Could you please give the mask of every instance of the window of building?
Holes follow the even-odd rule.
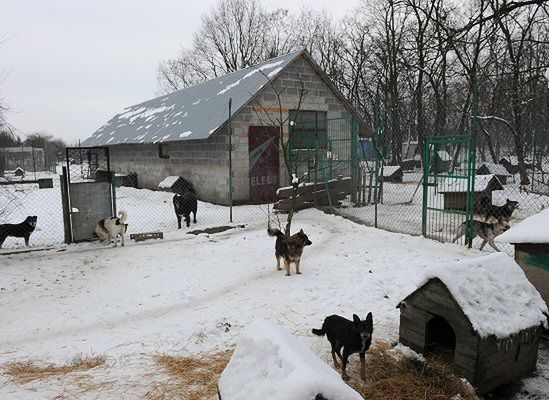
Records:
[[[169,143],[159,143],[159,157],[162,158],[169,158]]]
[[[292,110],[290,112],[290,141],[292,149],[302,149],[314,146],[317,140],[321,147],[325,145],[327,138],[327,130],[326,126],[327,114],[325,111],[314,111]]]

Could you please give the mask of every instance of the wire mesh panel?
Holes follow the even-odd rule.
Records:
[[[43,149],[30,146],[21,146],[17,147],[0,147],[0,247],[5,250],[24,248],[27,244],[32,247],[40,247],[49,246],[63,242],[63,229],[60,184],[59,176],[53,172],[56,168],[46,168]],[[50,164],[57,161],[49,160]]]

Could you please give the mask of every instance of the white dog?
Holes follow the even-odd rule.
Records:
[[[128,215],[126,211],[120,211],[120,217],[113,217],[100,220],[96,226],[95,232],[101,241],[108,245],[109,244],[114,241],[114,247],[118,246],[117,245],[117,239],[120,234],[121,238],[121,245],[124,246],[124,235],[127,230],[127,226],[126,222],[128,218]]]

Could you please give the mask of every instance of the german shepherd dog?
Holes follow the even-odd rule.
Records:
[[[297,233],[288,237],[278,229],[267,228],[268,235],[272,237],[276,237],[275,251],[275,255],[277,262],[277,270],[281,270],[280,263],[280,259],[283,257],[286,271],[286,276],[291,276],[290,269],[290,263],[294,261],[296,268],[296,274],[301,274],[300,267],[300,261],[304,247],[312,244],[312,243],[302,229]]]
[[[331,352],[335,369],[340,368],[336,355],[338,356],[342,363],[341,367],[343,381],[349,379],[346,370],[349,355],[359,353],[361,365],[360,366],[360,376],[365,380],[365,354],[371,345],[373,329],[373,317],[371,311],[363,322],[357,315],[353,313],[353,321],[350,321],[343,317],[336,315],[332,315],[325,318],[321,329],[312,329],[312,333],[318,336],[326,336],[331,345]],[[343,347],[343,354],[340,353]]]
[[[483,241],[480,247],[481,251],[487,243],[498,252],[501,250],[495,245],[494,239],[510,228],[509,222],[504,222],[488,223],[480,221],[474,220],[472,222],[472,240],[476,237],[480,237]],[[466,221],[457,228],[456,235],[452,241],[452,243],[456,242],[458,239],[467,234]]]
[[[490,218],[495,218],[499,223],[505,222],[509,222],[511,218],[513,212],[519,207],[519,202],[506,199],[506,204],[501,206],[497,206],[490,204],[486,204],[486,200],[482,206],[482,212],[484,215],[484,221],[488,222]]]
[[[29,242],[30,236],[34,231],[36,227],[37,221],[37,216],[28,216],[24,221],[18,224],[0,224],[0,247],[1,249],[4,242],[7,237],[13,237],[24,238],[26,247],[29,247]]]
[[[95,232],[101,241],[108,245],[114,241],[114,247],[118,246],[117,245],[117,240],[118,236],[121,236],[121,245],[124,246],[124,234],[126,233],[128,225],[126,222],[128,218],[128,215],[126,211],[120,211],[120,217],[112,217],[100,220],[96,225]]]

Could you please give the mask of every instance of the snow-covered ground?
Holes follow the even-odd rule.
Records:
[[[182,231],[173,233],[166,240],[131,243],[124,247],[112,248],[93,243],[55,248],[45,251],[0,256],[0,314],[4,323],[0,333],[0,364],[11,361],[34,359],[49,362],[65,363],[80,354],[106,355],[107,364],[83,374],[90,384],[85,391],[74,381],[65,376],[26,384],[13,384],[6,375],[0,375],[0,398],[12,399],[65,398],[141,398],[151,389],[154,379],[160,379],[154,367],[153,355],[161,353],[182,354],[209,352],[234,346],[240,330],[257,318],[284,325],[325,361],[329,360],[329,345],[325,338],[312,337],[311,328],[320,326],[325,316],[335,313],[349,317],[355,312],[363,318],[370,310],[374,316],[374,338],[397,340],[399,313],[395,307],[399,301],[416,288],[434,268],[443,268],[451,262],[478,257],[486,253],[416,237],[369,228],[316,210],[307,210],[296,214],[294,229],[303,228],[314,244],[305,249],[302,265],[303,275],[287,277],[275,269],[274,242],[265,232],[265,218],[258,216],[243,229],[234,229],[215,235],[187,235]],[[549,372],[544,358],[539,376],[528,381],[527,390],[541,398],[549,389]],[[352,357],[352,367],[358,360]]]

